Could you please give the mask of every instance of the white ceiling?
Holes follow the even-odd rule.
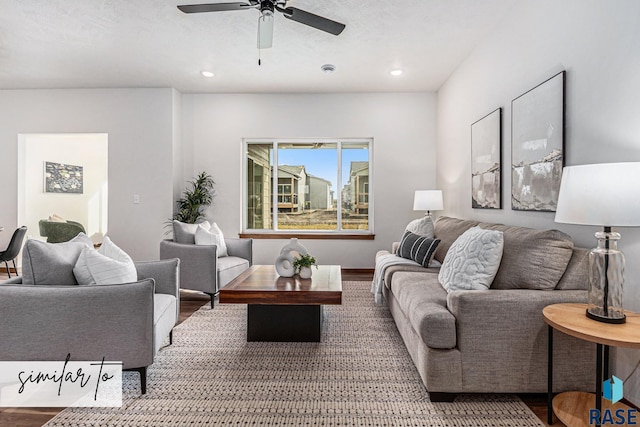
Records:
[[[183,15],[175,6],[179,4],[217,3],[221,0],[13,0],[3,2],[0,17],[0,89],[45,88],[173,87],[182,92],[345,92],[436,91],[451,73],[517,2],[509,0],[290,0],[289,5],[344,23],[347,27],[340,36],[334,36],[290,20],[276,12],[273,48],[262,51],[262,66],[258,66],[258,51],[256,47],[258,11],[250,10]],[[322,73],[320,66],[327,63],[335,64],[337,70],[331,74]],[[400,67],[406,72],[400,77],[390,77],[389,70]],[[217,74],[212,79],[201,76],[200,70],[209,70]]]

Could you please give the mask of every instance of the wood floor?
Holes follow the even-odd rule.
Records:
[[[61,408],[0,408],[0,426],[27,427],[40,427],[62,410]],[[183,322],[203,305],[209,303],[209,297],[198,292],[185,291],[181,291],[180,314],[179,323]],[[547,415],[546,394],[521,394],[519,396],[536,415],[546,424]],[[372,279],[372,272],[368,270],[356,271],[358,270],[347,270],[342,272],[342,279],[346,281],[367,281]],[[0,272],[0,281],[7,279],[6,272]],[[561,427],[564,425],[556,420],[554,427]]]

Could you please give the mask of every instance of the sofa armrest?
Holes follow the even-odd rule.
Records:
[[[154,282],[150,279],[137,282],[115,285],[74,286],[3,284],[0,289],[0,360],[64,360],[69,352],[71,360],[115,360],[123,362],[123,369],[148,366],[153,362]]]
[[[229,256],[233,256],[242,258],[248,260],[251,267],[252,263],[252,249],[253,239],[249,238],[225,238],[225,242],[227,246],[227,251]]]
[[[138,280],[153,279],[155,283],[155,293],[160,294],[167,294],[176,298],[176,321],[180,316],[180,302],[179,281],[180,261],[178,258],[166,259],[168,260],[153,261],[135,262],[138,278]]]
[[[571,302],[576,303],[584,303],[587,299],[587,291],[581,290],[570,290],[566,291],[556,290],[547,291],[518,289],[510,290],[490,290],[483,291],[455,291],[448,294],[447,299],[447,306],[456,319],[457,327],[458,346],[461,351],[469,351],[474,352],[487,343],[491,343],[496,350],[508,348],[509,343],[525,341],[530,343],[536,341],[536,337],[545,326],[542,311],[544,307],[551,304]],[[528,342],[525,336],[529,336]]]
[[[155,261],[149,261],[135,262],[135,266],[137,271],[138,280],[150,279],[154,279],[155,283],[155,293],[169,294],[179,299],[179,274],[180,260],[177,258],[170,259]]]
[[[391,253],[396,254],[398,248],[400,244],[400,242],[393,242],[392,245],[391,249]]]
[[[198,290],[209,294],[213,294],[217,292],[217,245],[206,245],[184,244],[176,243],[170,240],[162,240],[160,243],[160,259],[171,259],[176,258],[180,259],[179,278],[179,286],[184,289]]]

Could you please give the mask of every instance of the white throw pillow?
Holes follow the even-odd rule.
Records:
[[[414,234],[432,239],[434,238],[434,225],[431,216],[424,216],[424,217],[411,221],[406,227],[405,232],[409,231]]]
[[[503,232],[494,230],[485,230],[476,226],[466,231],[456,239],[449,249],[442,264],[438,277],[441,284],[448,292],[459,290],[488,290],[498,270],[502,256],[504,244]]]
[[[222,231],[215,222],[211,224],[209,231],[203,227],[199,226],[196,231],[195,236],[195,245],[216,245],[218,248],[217,252],[217,256],[220,257],[228,256],[227,248]]]
[[[128,283],[137,281],[137,271],[133,262],[129,255],[111,241],[109,237],[105,237],[101,246],[97,251],[89,248],[85,248],[80,255],[73,270],[73,272],[79,284],[84,285],[101,284],[115,284]]]

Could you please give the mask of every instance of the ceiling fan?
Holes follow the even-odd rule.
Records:
[[[177,6],[179,10],[185,13],[191,13],[214,12],[253,9],[259,10],[260,14],[258,21],[258,49],[272,48],[273,32],[274,12],[277,11],[283,14],[285,18],[307,25],[334,35],[339,35],[345,28],[344,24],[314,14],[294,7],[287,7],[288,0],[246,0],[249,2],[236,2],[205,4],[183,5]]]

